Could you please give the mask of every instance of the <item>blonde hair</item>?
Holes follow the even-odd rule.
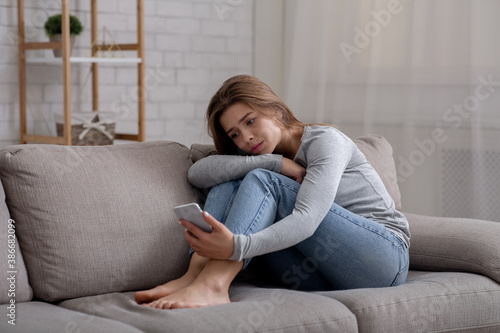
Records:
[[[220,118],[225,111],[231,106],[237,103],[243,103],[247,105],[257,112],[266,116],[271,117],[277,112],[282,112],[282,118],[278,120],[279,125],[287,129],[302,127],[306,125],[298,120],[295,116],[285,104],[273,91],[270,87],[259,79],[250,75],[236,75],[225,81],[216,93],[212,97],[207,108],[206,116],[209,135],[213,138],[214,143],[217,153],[231,155],[239,155],[239,150],[232,140],[226,133],[220,124]]]

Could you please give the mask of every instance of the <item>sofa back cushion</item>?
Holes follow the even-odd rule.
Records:
[[[394,201],[396,209],[400,211],[402,209],[401,200],[401,196],[398,184],[397,183],[397,174],[394,160],[392,147],[388,141],[383,136],[371,134],[369,135],[362,136],[353,140],[357,145],[361,152],[365,155],[367,159],[380,176],[388,192]]]
[[[187,172],[192,163],[189,149],[179,144],[170,142],[150,142],[98,147],[73,147],[49,145],[19,145],[3,149],[0,153],[0,175],[7,194],[7,203],[17,226],[17,235],[21,246],[35,297],[47,301],[53,301],[90,295],[150,288],[182,275],[186,271],[188,260],[188,245],[183,235],[184,229],[176,223],[177,219],[173,211],[175,205],[196,201],[195,194],[187,179]]]
[[[399,188],[397,182],[397,176],[395,164],[392,154],[393,152],[391,145],[385,138],[379,135],[372,134],[356,138],[353,140],[361,151],[366,157],[370,163],[380,176],[385,186],[395,203],[395,207],[397,210],[401,210],[401,197]],[[213,145],[201,144],[193,144],[191,147],[191,158],[193,162],[209,155],[212,155],[217,153]]]
[[[16,302],[26,302],[32,300],[32,290],[28,282],[28,278],[26,269],[21,250],[16,235],[16,221],[11,219],[8,208],[5,201],[6,199],[2,183],[0,180],[0,247],[2,255],[0,262],[0,267],[1,271],[0,278],[0,304],[10,303],[12,299]]]

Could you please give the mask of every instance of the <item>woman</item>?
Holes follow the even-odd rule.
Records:
[[[205,204],[204,218],[213,228],[212,233],[205,233],[187,221],[179,221],[186,229],[185,236],[193,252],[187,273],[178,279],[152,289],[136,293],[136,302],[156,308],[177,308],[207,306],[229,302],[228,289],[235,276],[255,257],[259,257],[268,275],[284,285],[298,290],[324,290],[395,286],[405,282],[408,269],[408,251],[410,235],[406,218],[396,209],[380,178],[352,140],[335,128],[327,125],[306,125],[299,121],[269,87],[257,78],[247,75],[238,75],[227,80],[211,99],[207,111],[208,127],[219,155],[210,156],[195,163],[189,170],[189,180],[199,188],[211,188]]]

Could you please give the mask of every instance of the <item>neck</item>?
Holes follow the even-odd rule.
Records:
[[[305,127],[300,127],[296,127],[289,129],[284,129],[282,133],[282,138],[280,144],[276,147],[275,152],[284,156],[285,157],[293,160],[300,146],[301,142],[302,135]]]

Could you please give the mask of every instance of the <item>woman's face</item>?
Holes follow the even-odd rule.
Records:
[[[281,118],[281,113],[277,111],[274,119],[257,112],[247,105],[243,103],[236,103],[227,108],[220,118],[220,124],[226,133],[240,149],[247,153],[257,155],[269,153],[273,153],[280,142],[282,137],[282,129],[278,124],[277,119]]]

